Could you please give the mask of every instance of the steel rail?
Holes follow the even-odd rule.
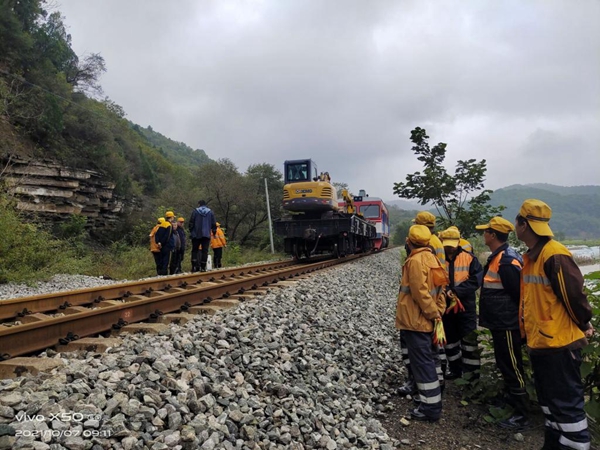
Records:
[[[101,333],[121,326],[126,323],[145,321],[158,314],[187,310],[191,306],[210,303],[212,299],[228,297],[261,286],[265,286],[336,265],[352,261],[361,257],[360,255],[354,255],[341,259],[331,259],[314,263],[289,265],[272,271],[255,271],[249,275],[246,268],[244,276],[236,276],[228,280],[219,280],[198,284],[189,284],[179,287],[171,287],[161,291],[155,290],[145,292],[145,295],[136,295],[127,297],[117,304],[111,304],[87,311],[0,329],[0,354],[7,354],[11,357],[29,354],[57,345],[60,341],[68,336],[84,337]]]
[[[213,280],[245,275],[260,271],[266,271],[301,264],[297,261],[286,260],[242,267],[221,269],[208,272],[200,272],[122,283],[108,285],[70,291],[65,291],[49,294],[24,297],[4,300],[0,300],[0,320],[4,321],[21,317],[34,313],[43,313],[53,311],[60,311],[72,306],[85,306],[99,303],[104,300],[125,299],[134,295],[143,295],[149,291],[159,291],[173,287],[196,284]]]

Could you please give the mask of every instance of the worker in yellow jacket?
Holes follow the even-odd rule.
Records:
[[[595,331],[591,323],[592,309],[583,288],[583,276],[566,247],[553,239],[553,233],[549,226],[552,211],[547,204],[538,199],[529,199],[524,201],[516,218],[515,228],[518,239],[525,243],[528,249],[523,258],[520,312],[519,316],[522,336],[526,338],[539,404],[545,416],[545,440],[543,448],[587,450],[591,448],[587,418],[584,409],[584,388],[581,375],[582,349]]]
[[[403,266],[400,290],[397,301],[395,326],[400,330],[408,352],[408,356],[411,361],[411,370],[419,395],[419,407],[409,412],[412,419],[432,422],[439,420],[442,409],[441,388],[436,369],[435,350],[432,346],[432,335],[435,321],[441,321],[441,316],[446,307],[443,288],[449,282],[445,271],[429,246],[431,233],[427,227],[422,225],[413,225],[410,229],[406,243],[411,251]]]
[[[157,219],[157,224],[154,226],[149,235],[150,241],[150,251],[152,252],[155,262],[157,270],[157,274],[159,271],[159,267],[161,260],[161,249],[158,245],[154,238],[157,231],[165,221],[165,217],[161,217]]]
[[[220,222],[216,222],[216,231],[214,234],[211,230],[211,246],[213,250],[214,256],[214,268],[222,268],[222,258],[223,248],[227,246],[226,239],[223,231],[220,226]]]

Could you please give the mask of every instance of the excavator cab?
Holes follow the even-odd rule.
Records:
[[[317,168],[315,163],[312,160],[308,159],[306,160],[297,160],[285,161],[284,164],[285,184],[303,182],[316,181],[317,175]]]
[[[315,162],[310,159],[303,159],[301,160],[290,160],[284,162],[284,173],[283,206],[284,210],[296,213],[303,213],[305,217],[312,216],[310,217],[320,216],[321,212],[334,211],[338,209],[335,193],[335,189],[331,183],[331,178],[328,172],[319,173]]]

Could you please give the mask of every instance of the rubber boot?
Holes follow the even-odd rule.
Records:
[[[407,379],[403,385],[397,390],[397,394],[401,396],[405,396],[409,395],[414,396],[418,391],[411,371],[409,369]]]

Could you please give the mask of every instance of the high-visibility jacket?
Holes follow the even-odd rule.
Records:
[[[575,346],[583,346],[586,342],[584,332],[588,327],[592,314],[591,307],[583,290],[583,278],[569,251],[560,243],[552,239],[540,239],[539,243],[524,255],[524,266],[522,272],[522,329],[527,339],[527,346],[533,349],[561,348],[576,343]]]
[[[443,289],[448,281],[445,271],[429,247],[413,249],[403,266],[400,290],[397,301],[395,328],[421,332],[433,332],[433,324],[432,320],[443,313],[446,307]]]
[[[459,298],[467,310],[475,310],[476,292],[482,284],[483,273],[483,269],[477,258],[471,253],[464,250],[459,246],[453,260],[447,259],[446,263],[446,267],[449,279],[448,289],[452,290]]]
[[[226,246],[226,239],[223,231],[220,226],[217,226],[216,230],[216,234],[211,231],[211,246],[213,249],[216,248],[221,248],[225,246]]]
[[[494,330],[519,330],[519,319],[520,287],[522,264],[522,257],[505,242],[490,255],[484,268],[484,275],[479,302],[479,325]]]
[[[443,245],[440,239],[434,234],[432,234],[429,243],[429,245],[433,250],[434,255],[437,257],[443,268],[446,264],[445,251]]]
[[[150,251],[153,252],[159,253],[160,249],[154,237],[158,229],[159,229],[161,225],[160,223],[156,225],[155,225],[151,231],[149,235],[150,241]]]

